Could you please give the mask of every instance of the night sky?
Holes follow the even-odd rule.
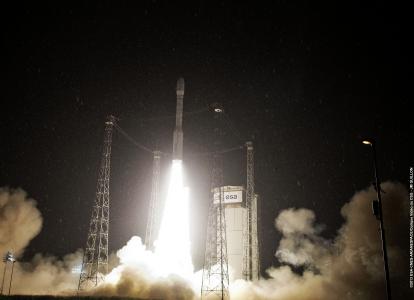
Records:
[[[195,156],[191,154],[213,150],[214,128],[219,126],[224,130],[219,144],[223,149],[244,144],[248,140],[253,140],[255,147],[256,192],[260,195],[261,217],[262,269],[278,263],[274,255],[280,236],[274,228],[274,219],[281,210],[290,207],[305,207],[315,211],[318,222],[326,225],[325,236],[332,239],[343,221],[339,210],[356,191],[366,188],[374,180],[370,148],[361,145],[361,137],[376,138],[381,180],[401,181],[407,186],[409,167],[413,162],[409,146],[414,124],[409,116],[408,52],[405,40],[410,39],[404,7],[389,7],[383,0],[364,5],[347,1],[340,4],[316,4],[312,1],[274,1],[272,6],[220,2],[194,1],[188,5],[151,1],[135,1],[136,6],[128,6],[123,2],[100,1],[97,5],[87,0],[82,6],[59,2],[59,6],[38,7],[33,4],[2,8],[3,80],[1,107],[0,186],[21,187],[37,202],[44,219],[42,232],[28,245],[24,258],[29,259],[38,252],[62,256],[84,246],[93,202],[103,139],[105,117],[110,113],[120,118],[119,125],[137,141],[152,149],[157,146],[165,152],[171,152],[175,109],[175,87],[177,79],[182,76],[186,83],[183,111],[191,113],[184,117],[184,159],[191,195],[193,259],[196,267],[202,267],[207,216],[210,162],[208,156]],[[119,249],[135,234],[144,237],[151,180],[152,156],[136,147],[115,130],[114,134],[111,179],[110,252]],[[225,184],[242,185],[245,181],[245,152],[239,151],[225,155]],[[206,109],[213,101],[222,103],[226,112],[225,122],[217,123]],[[163,159],[163,188],[168,169],[169,159]]]

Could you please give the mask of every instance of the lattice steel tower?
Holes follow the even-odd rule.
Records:
[[[83,258],[82,267],[79,280],[78,290],[83,290],[95,286],[103,280],[105,275],[108,271],[108,249],[109,227],[109,207],[110,197],[109,190],[111,149],[113,129],[116,121],[115,117],[111,115],[107,119],[105,126],[104,142],[96,193],[95,202],[92,212],[87,240]]]
[[[258,236],[257,219],[257,198],[254,191],[254,152],[253,143],[250,141],[246,143],[246,203],[245,201],[246,209],[246,220],[243,224],[243,240],[244,250],[243,257],[243,278],[249,281],[258,279],[260,272]]]
[[[153,151],[153,170],[152,181],[151,196],[149,206],[149,210],[146,231],[145,240],[145,244],[147,249],[153,249],[153,243],[157,236],[156,235],[159,228],[159,189],[160,173],[161,155],[161,151]]]
[[[229,285],[228,264],[227,249],[226,226],[224,203],[223,178],[223,163],[221,155],[215,154],[213,158],[212,174],[211,179],[211,199],[208,218],[205,255],[201,291],[201,299],[229,299]],[[215,109],[215,118],[219,119],[221,116],[222,109]],[[214,199],[214,189],[219,188],[219,195],[218,199]],[[221,130],[217,127],[214,132],[221,134]],[[218,141],[215,142],[217,147]]]

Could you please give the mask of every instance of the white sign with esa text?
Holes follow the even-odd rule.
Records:
[[[227,204],[230,203],[241,203],[243,200],[243,194],[241,190],[237,191],[223,191],[223,197],[222,199],[223,203]],[[219,204],[220,198],[220,194],[221,193],[218,192],[214,193],[214,202],[215,204]]]

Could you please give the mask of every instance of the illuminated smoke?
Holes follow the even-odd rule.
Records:
[[[65,255],[61,260],[52,256],[44,256],[41,254],[36,254],[30,262],[19,262],[15,264],[13,279],[13,286],[12,290],[13,294],[51,295],[64,294],[71,295],[77,287],[77,282],[80,274],[72,272],[80,263],[83,255],[81,250],[79,250],[72,254]]]
[[[5,188],[0,188],[0,254],[2,255],[11,249],[15,256],[19,256],[30,241],[32,239],[40,232],[42,225],[42,218],[40,213],[36,206],[35,200],[28,198],[26,192],[20,189],[12,190]]]
[[[315,223],[315,215],[313,211],[306,209],[288,209],[281,212],[275,221],[275,226],[283,235],[275,255],[284,266],[268,268],[267,273],[270,278],[253,282],[238,281],[232,284],[232,299],[312,300],[317,299],[323,300],[336,299],[355,300],[386,299],[385,291],[382,254],[378,223],[371,211],[371,201],[376,198],[376,191],[371,187],[363,191],[357,192],[350,201],[342,207],[341,213],[345,221],[334,240],[325,239],[320,235],[324,227]],[[390,264],[391,280],[394,284],[393,294],[399,298],[403,298],[406,283],[398,286],[398,282],[404,282],[404,278],[408,278],[401,267],[408,259],[401,248],[403,233],[406,227],[405,221],[408,217],[408,192],[402,184],[387,182],[380,185],[384,191],[383,198],[384,216],[387,232],[387,245]],[[303,267],[303,273],[294,272],[293,267]]]
[[[313,211],[306,209],[294,209],[290,208],[282,211],[275,221],[275,227],[284,235],[279,244],[279,248],[276,253],[276,257],[282,262],[295,266],[304,266],[311,267],[318,265],[329,264],[329,261],[324,262],[320,261],[330,257],[331,242],[320,237],[317,235],[322,232],[323,226],[315,225],[315,215]]]
[[[14,190],[6,188],[0,188],[0,254],[3,255],[10,250],[16,255],[17,261],[14,266],[13,281],[11,292],[15,294],[56,294],[65,291],[73,291],[75,286],[74,281],[77,276],[71,273],[71,268],[81,261],[81,252],[67,255],[61,260],[51,257],[46,257],[40,254],[36,254],[31,262],[20,262],[20,257],[24,249],[35,236],[40,232],[42,225],[42,217],[40,212],[36,206],[36,201],[27,197],[27,193],[21,189]],[[10,270],[10,263],[5,279],[5,290],[9,286]]]
[[[166,269],[160,260],[157,254],[145,248],[140,237],[134,235],[124,247],[116,253],[120,260],[120,264],[111,271],[106,277],[106,282],[102,284],[95,289],[86,293],[98,296],[111,296],[134,297],[154,299],[194,299],[195,295],[191,282],[178,275],[179,271],[167,274]]]
[[[371,187],[355,194],[350,201],[342,207],[341,214],[345,220],[335,239],[327,239],[322,236],[324,227],[318,224],[315,213],[307,209],[288,209],[281,212],[275,220],[275,227],[283,235],[275,254],[282,266],[267,269],[268,278],[252,282],[238,280],[229,284],[232,300],[252,299],[285,300],[327,300],[335,299],[354,300],[385,299],[381,245],[378,228],[378,222],[371,212],[371,202],[375,197],[375,191]],[[195,299],[199,298],[201,270],[189,277],[182,276],[188,273],[173,269],[181,263],[190,270],[191,264],[187,231],[176,232],[186,226],[187,219],[174,224],[179,219],[187,216],[188,211],[186,198],[168,196],[165,212],[169,218],[163,220],[163,226],[175,226],[172,230],[168,227],[164,233],[164,240],[156,245],[160,247],[154,252],[146,250],[139,237],[133,237],[117,254],[120,262],[107,277],[107,282],[87,293],[92,295],[171,299]],[[36,255],[32,261],[25,264],[17,263],[15,268],[16,276],[13,282],[13,293],[36,294],[75,294],[79,275],[71,273],[71,269],[79,263],[82,256],[80,251],[61,260]],[[408,237],[406,222],[408,218],[408,192],[402,184],[386,182],[381,185],[384,192],[383,201],[391,275],[395,299],[404,299],[404,290],[399,287],[408,285],[403,267],[409,259],[399,246]],[[33,229],[33,217],[41,221],[40,214],[34,213],[34,203],[27,199],[25,192],[20,192],[19,197],[11,192],[2,190],[0,201],[2,210],[0,215],[1,229],[10,228],[7,222],[15,223],[11,215],[18,215],[15,211],[31,211],[32,213],[23,215],[19,222],[19,232],[24,230],[26,225]],[[176,187],[182,187],[182,168],[181,163],[172,170],[171,184],[175,195],[182,195],[183,191]],[[187,259],[183,254],[174,259],[179,247],[188,254]],[[177,240],[187,241],[187,244],[175,245]],[[166,266],[161,258],[172,259]],[[10,209],[16,205],[26,207],[25,209]],[[5,202],[9,206],[8,213],[4,213]],[[26,245],[31,237],[20,245]],[[10,201],[17,202],[11,206]],[[303,271],[297,272],[298,267]]]
[[[133,237],[117,254],[122,265],[134,265],[142,269],[153,276],[161,277],[174,274],[187,279],[191,279],[193,272],[193,268],[190,249],[189,228],[189,214],[188,191],[183,185],[183,178],[182,161],[178,160],[174,160],[172,164],[169,187],[158,238],[155,242],[155,252],[147,251],[142,243],[141,238],[137,237]],[[108,274],[107,279],[111,282],[115,282],[118,275]]]

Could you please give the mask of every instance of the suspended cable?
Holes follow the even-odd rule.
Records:
[[[147,147],[137,142],[123,130],[120,126],[115,123],[114,127],[127,139],[133,144],[139,148],[147,152],[152,154],[154,151]]]
[[[138,121],[143,122],[157,121],[169,119],[175,119],[176,117],[175,113],[174,115],[162,116],[158,117],[146,118],[140,118],[140,119],[132,117],[128,117],[128,119],[134,119]],[[183,117],[199,114],[203,113],[209,110],[209,107],[204,107],[204,108],[192,111],[184,112],[183,113]]]
[[[127,133],[116,123],[114,126],[124,137],[137,147],[146,152],[153,154],[154,151],[138,142]],[[213,151],[201,152],[188,155],[191,156],[205,156],[217,154],[222,154],[244,149],[244,145],[240,145],[239,146]],[[226,122],[230,128],[238,139],[242,140],[241,136],[238,130],[235,128],[227,114],[224,114],[226,118]],[[187,115],[192,115],[204,112],[210,109],[207,107],[202,109],[190,112],[183,113]],[[166,118],[175,118],[175,114],[174,116],[146,119],[144,120],[152,120]],[[169,156],[172,154],[160,151],[161,155]]]
[[[243,149],[244,146],[238,146],[230,148],[215,151],[203,152],[191,154],[188,156],[204,156],[216,154],[222,154],[239,150]]]

